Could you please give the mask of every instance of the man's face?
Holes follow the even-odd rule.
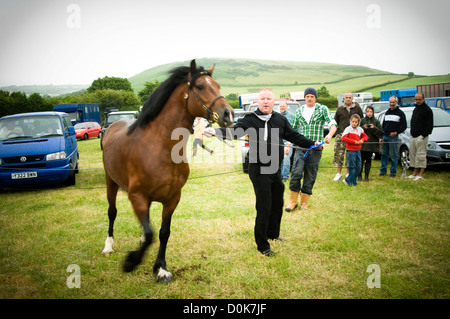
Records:
[[[397,103],[395,98],[394,97],[390,97],[389,102],[390,107],[393,111],[396,107]]]
[[[279,106],[280,110],[281,113],[285,113],[286,112],[288,107],[286,103],[284,102],[280,102]]]
[[[305,97],[306,104],[308,107],[312,107],[314,106],[316,102],[316,98],[314,94],[307,94]]]
[[[417,105],[420,106],[424,103],[424,99],[422,95],[423,94],[416,94],[415,96],[415,100]]]
[[[257,101],[258,107],[261,112],[265,114],[269,114],[272,113],[273,108],[274,104],[274,95],[272,91],[266,90],[262,90],[264,91],[259,92],[258,100]]]
[[[353,101],[353,95],[351,93],[347,93],[345,96],[345,100],[344,102],[347,107],[352,105]]]

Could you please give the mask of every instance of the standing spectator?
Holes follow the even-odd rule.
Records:
[[[363,113],[361,108],[357,102],[353,102],[353,93],[346,93],[345,96],[344,105],[339,106],[335,114],[334,118],[337,124],[337,130],[335,138],[334,154],[334,158],[333,162],[337,167],[338,172],[336,174],[333,180],[338,182],[342,175],[342,167],[343,167],[346,150],[346,143],[341,140],[343,132],[348,125],[353,114],[358,114],[361,119],[363,117]],[[347,168],[347,174],[348,172],[348,166]]]
[[[304,92],[306,104],[301,106],[296,112],[293,123],[293,128],[306,137],[316,142],[321,142],[330,143],[332,137],[336,131],[336,123],[331,116],[328,108],[324,105],[316,103],[317,95],[316,89],[312,87],[307,87]],[[312,152],[305,158],[306,150],[296,149],[294,153],[294,159],[291,171],[291,177],[289,186],[290,190],[290,201],[285,209],[288,213],[297,207],[298,197],[301,190],[300,205],[302,209],[308,209],[308,204],[316,178],[320,160],[322,155],[322,151],[316,151]],[[323,135],[323,127],[326,121],[330,126],[328,135],[324,138]],[[303,177],[303,186],[302,183],[302,175]]]
[[[285,145],[288,147],[288,154],[285,154],[283,160],[281,168],[281,175],[283,182],[287,181],[289,177],[290,170],[291,164],[291,159],[293,151],[294,150],[288,146],[290,146],[290,142],[284,140]],[[286,118],[291,126],[292,124],[294,116],[294,115],[288,111],[288,106],[286,102],[285,101],[281,101],[279,105],[280,111],[281,114],[286,117]]]
[[[379,142],[383,136],[383,130],[379,121],[374,116],[374,110],[373,106],[366,106],[366,117],[362,118],[360,126],[364,129],[364,133],[369,137],[368,141],[362,145],[361,150],[361,170],[359,174],[362,180],[362,174],[363,168],[365,174],[364,181],[369,181],[369,175],[371,167],[372,155],[374,153],[379,153]]]
[[[348,186],[357,186],[357,175],[359,174],[361,167],[361,155],[360,150],[363,143],[368,140],[368,136],[365,134],[363,129],[359,126],[360,122],[360,118],[358,114],[352,114],[350,122],[350,126],[346,127],[342,135],[342,141],[346,142],[349,174],[343,181],[344,184]]]
[[[429,135],[432,133],[433,127],[433,112],[424,100],[424,95],[418,92],[415,96],[416,105],[411,118],[411,127],[410,131],[411,135],[410,142],[410,166],[414,168],[413,174],[408,177],[412,179],[417,180],[423,179],[423,175],[427,163],[426,158],[428,139]]]
[[[194,126],[194,131],[193,135],[194,139],[193,146],[193,156],[197,156],[197,146],[199,146],[207,151],[212,155],[214,151],[203,144],[203,130],[204,132],[206,126],[204,120],[200,117],[196,117],[196,122]]]
[[[387,167],[389,162],[389,158],[391,159],[390,176],[395,178],[398,164],[398,135],[406,130],[407,127],[405,114],[400,109],[397,104],[399,99],[395,96],[391,96],[389,99],[390,108],[385,113],[385,114],[382,126],[384,133],[382,144],[381,164],[379,176],[384,176],[387,172]]]

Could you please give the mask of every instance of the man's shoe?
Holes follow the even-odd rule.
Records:
[[[345,178],[342,182],[344,183],[342,184],[346,184],[344,185],[349,186],[349,184],[346,180]]]
[[[339,179],[343,176],[339,173],[337,173],[334,178],[333,181],[339,181]]]
[[[270,238],[271,240],[278,241],[287,241],[287,239],[279,237],[275,238]]]
[[[414,176],[416,177],[412,180],[416,181],[418,180],[422,180],[425,179],[421,176]]]
[[[268,249],[264,251],[263,250],[262,254],[268,257],[272,257],[276,255],[276,253],[270,249]]]

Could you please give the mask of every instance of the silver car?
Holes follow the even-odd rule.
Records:
[[[427,164],[450,164],[450,113],[438,108],[431,107],[433,114],[434,125],[432,133],[429,137],[427,149]],[[399,161],[403,167],[408,168],[410,164],[409,155],[410,127],[410,123],[413,111],[415,107],[401,107],[401,110],[405,113],[407,124],[407,129],[399,135]],[[378,118],[381,124],[384,119],[385,111],[384,111],[379,114]]]

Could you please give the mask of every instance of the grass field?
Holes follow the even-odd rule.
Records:
[[[75,186],[0,193],[0,298],[191,298],[198,299],[221,298],[440,298],[450,299],[450,240],[449,236],[450,170],[434,168],[426,171],[425,180],[416,182],[398,177],[394,179],[377,177],[380,161],[374,161],[369,182],[351,188],[332,180],[337,170],[332,164],[333,145],[326,145],[309,210],[284,214],[280,234],[289,241],[272,243],[272,249],[279,254],[270,259],[257,252],[253,232],[255,214],[253,190],[248,176],[240,171],[241,165],[233,159],[239,158],[239,149],[225,148],[218,140],[209,139],[204,142],[217,151],[212,157],[205,152],[191,164],[191,176],[183,190],[182,199],[172,219],[172,230],[167,251],[168,268],[175,277],[169,285],[158,284],[152,271],[159,241],[149,248],[145,261],[132,273],[122,273],[121,263],[127,252],[137,248],[141,231],[125,193],[119,191],[114,253],[109,258],[101,254],[107,234],[108,218],[99,140],[79,141],[80,157],[80,172]],[[69,265],[78,265],[80,272],[80,288],[69,289],[67,283],[73,273],[67,271]],[[155,230],[160,228],[161,205],[155,202],[151,208],[151,217]],[[369,288],[368,283],[380,283],[380,288]],[[369,265],[375,265],[376,272],[367,272]],[[286,187],[285,200],[290,196]]]

